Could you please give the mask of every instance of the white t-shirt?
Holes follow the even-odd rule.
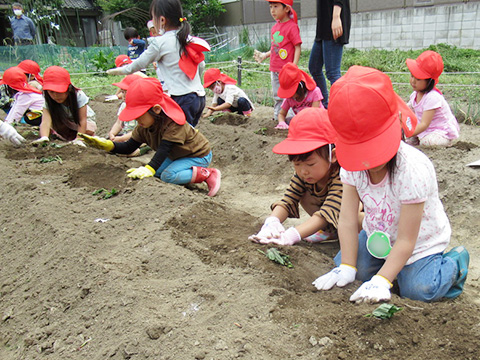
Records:
[[[169,95],[178,96],[185,95],[191,93],[196,93],[200,96],[205,96],[205,90],[203,87],[198,69],[192,81],[181,69],[179,65],[180,56],[179,52],[180,46],[176,36],[177,30],[168,31],[162,36],[154,37],[146,50],[132,63],[121,67],[123,74],[127,75],[146,67],[155,60],[164,82],[164,89]]]
[[[236,108],[238,107],[238,99],[242,97],[246,99],[250,104],[253,111],[254,107],[253,104],[244,91],[235,85],[233,84],[225,84],[224,91],[220,94],[214,94],[212,104],[218,104],[218,98],[222,99],[227,103]]]
[[[451,233],[450,224],[439,197],[436,175],[433,165],[426,155],[414,147],[401,142],[396,158],[397,167],[392,180],[388,174],[379,184],[371,184],[367,171],[359,171],[353,172],[342,169],[340,174],[342,182],[355,187],[364,206],[365,212],[363,227],[368,236],[376,230],[384,231],[390,235],[391,246],[393,246],[397,237],[401,204],[415,204],[425,202],[419,233],[415,247],[411,256],[406,263],[408,265],[424,257],[438,253],[443,252],[449,244]]]

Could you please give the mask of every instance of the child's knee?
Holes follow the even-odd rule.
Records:
[[[427,302],[432,302],[440,299],[438,285],[433,282],[425,282],[411,281],[407,284],[399,284],[400,291],[400,295],[409,299],[422,301]]]
[[[162,181],[166,183],[175,183],[176,177],[176,173],[166,170],[164,170],[159,176]]]

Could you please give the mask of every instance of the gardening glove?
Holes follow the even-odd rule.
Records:
[[[266,56],[266,54],[255,49],[254,52],[254,59],[259,63],[263,62],[265,60]]]
[[[301,241],[301,237],[297,230],[293,227],[290,227],[290,228],[280,234],[280,238],[259,238],[258,237],[257,242],[263,244],[273,243],[275,244],[288,246],[293,245]]]
[[[113,150],[115,146],[113,142],[109,140],[102,138],[86,135],[87,134],[78,133],[78,136],[82,138],[86,145],[109,152]]]
[[[127,176],[133,179],[142,179],[146,177],[151,177],[155,175],[155,170],[150,166],[149,165],[145,165],[137,168],[132,168],[127,170],[128,175]]]
[[[107,75],[124,75],[124,74],[121,68],[112,68],[114,69],[110,69],[106,71]]]
[[[391,299],[390,289],[392,285],[389,280],[384,277],[380,275],[374,275],[371,280],[362,284],[353,294],[350,298],[350,301],[358,303],[365,302],[370,303],[374,303],[382,301],[387,301]]]
[[[259,233],[249,236],[249,240],[256,242],[261,239],[279,238],[281,233],[285,231],[283,226],[278,218],[274,216],[269,216],[271,217],[267,217]]]
[[[342,287],[354,281],[356,275],[357,269],[351,265],[341,264],[332,270],[328,273],[317,278],[312,284],[319,290],[329,290],[335,285]]]
[[[16,130],[14,127],[9,124],[4,122],[0,122],[0,135],[4,138],[9,140],[13,145],[18,146],[22,144],[25,140]]]
[[[37,146],[47,142],[49,142],[49,137],[47,136],[43,136],[38,139],[33,141],[32,140],[32,145],[35,146]]]
[[[79,139],[75,139],[71,141],[70,140],[70,144],[76,145],[79,146],[86,147],[85,143],[81,140]]]
[[[275,129],[288,129],[289,127],[289,125],[285,122],[279,122],[277,126],[275,126]]]

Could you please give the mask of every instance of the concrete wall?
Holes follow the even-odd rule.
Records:
[[[424,48],[432,44],[445,43],[456,46],[466,48],[480,49],[480,1],[472,1],[472,2],[442,5],[371,11],[352,13],[352,25],[350,43],[346,46],[364,50],[373,48],[390,49],[399,49],[403,50]],[[303,16],[299,23],[303,44],[301,49],[306,50],[311,48],[314,42],[316,23],[316,17],[305,17],[313,12],[309,0],[308,5],[309,11],[304,11],[308,8],[302,4]],[[273,20],[265,23],[245,25],[249,30],[251,43],[255,43],[262,39],[269,39]],[[223,27],[224,31],[229,33],[229,38],[238,37],[244,26],[242,25]],[[363,4],[363,7],[376,2],[372,0]],[[405,2],[412,3],[417,0],[405,0]],[[436,3],[447,0],[435,0]]]

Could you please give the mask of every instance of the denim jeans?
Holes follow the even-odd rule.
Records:
[[[192,167],[195,166],[204,167],[208,167],[211,162],[212,158],[212,151],[208,155],[202,158],[196,157],[186,157],[174,160],[167,158],[157,170],[154,176],[159,178],[163,181],[167,183],[180,184],[186,184],[191,182],[192,178]]]
[[[204,96],[200,96],[195,93],[184,94],[186,95],[176,96],[171,96],[172,99],[181,107],[184,112],[186,117],[186,121],[194,127],[198,124],[199,119],[204,109],[206,101]]]
[[[437,253],[420,259],[409,265],[405,265],[397,276],[397,280],[401,296],[416,300],[427,302],[435,301],[441,299],[455,283],[458,272],[456,261],[448,257],[442,257],[442,253]],[[366,247],[367,237],[366,233],[363,229],[359,235],[359,245],[357,261],[357,272],[356,279],[364,282],[369,280],[378,272],[385,262],[385,260],[376,258],[370,255]],[[341,261],[341,250],[334,258],[336,266],[340,265]]]
[[[343,52],[343,44],[340,44],[332,40],[323,40],[319,41],[315,41],[311,51],[308,68],[317,85],[321,90],[323,97],[322,102],[325,108],[328,108],[328,90],[324,74],[323,73],[323,66],[325,66],[325,73],[331,85],[341,77],[341,64]]]
[[[232,111],[230,112],[235,112],[240,114],[244,114],[244,112],[248,112],[252,109],[251,105],[247,99],[243,97],[239,97],[237,101],[238,102],[237,107],[235,107],[231,106],[228,110]],[[217,103],[217,105],[220,105],[226,102],[222,98],[218,98]]]

